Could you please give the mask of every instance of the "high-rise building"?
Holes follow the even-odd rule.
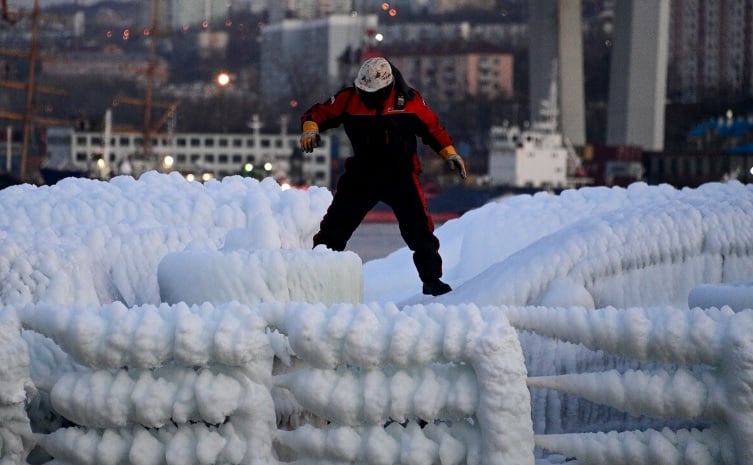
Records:
[[[461,9],[467,9],[469,8],[492,11],[496,5],[494,0],[435,0],[432,2],[434,11],[438,13],[443,13],[452,12]]]
[[[226,18],[229,10],[229,2],[222,0],[159,0],[158,8],[160,17],[159,20],[160,28],[178,29],[180,28],[200,25],[205,21],[210,23],[214,21],[223,20]],[[152,19],[153,6],[152,2],[143,2],[143,7],[146,18]]]
[[[284,19],[290,14],[293,18],[302,19],[311,19],[328,15],[337,14],[350,14],[353,10],[353,0],[267,0],[267,7],[269,22],[271,24],[278,23]]]
[[[277,114],[299,105],[306,106],[333,93],[352,78],[352,66],[357,64],[377,29],[377,15],[332,15],[312,20],[286,19],[263,28],[260,64],[260,94],[265,106]]]
[[[425,50],[413,52],[396,48],[386,52],[386,56],[402,73],[409,83],[419,90],[423,96],[435,104],[439,102],[456,102],[468,98],[468,96],[491,99],[503,97],[511,97],[514,91],[513,84],[514,59],[512,53],[488,46],[479,46],[466,49],[446,49],[429,51]]]
[[[672,0],[672,14],[670,26],[670,37],[668,94],[670,98],[681,103],[694,103],[707,97],[725,93],[749,96],[753,95],[753,0]]]

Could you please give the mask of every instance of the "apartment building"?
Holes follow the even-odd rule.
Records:
[[[674,100],[683,103],[695,103],[706,97],[716,95],[720,92],[726,92],[749,96],[753,95],[753,3],[749,0],[672,0],[672,11],[670,26],[668,95]]]
[[[513,54],[491,46],[482,46],[465,50],[456,50],[412,51],[408,49],[393,49],[385,50],[385,56],[399,68],[408,82],[420,91],[424,97],[436,101],[452,102],[461,100],[470,96],[490,99],[512,96],[514,89],[513,83],[514,59]]]

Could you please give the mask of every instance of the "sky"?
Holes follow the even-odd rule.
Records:
[[[273,463],[302,454],[310,461],[392,463],[559,463],[577,455],[579,463],[743,463],[753,458],[753,439],[745,426],[750,403],[753,315],[745,308],[753,294],[749,280],[753,266],[753,187],[736,182],[707,184],[693,190],[637,183],[625,188],[594,187],[500,198],[438,227],[445,279],[455,290],[438,298],[424,296],[408,249],[363,263],[358,254],[312,247],[312,238],[333,195],[326,189],[284,190],[273,180],[232,177],[203,184],[188,182],[179,175],[149,172],[137,180],[122,175],[107,182],[69,178],[53,186],[16,185],[0,191],[0,450],[13,463],[50,454],[67,463]],[[415,418],[431,420],[423,429]]]

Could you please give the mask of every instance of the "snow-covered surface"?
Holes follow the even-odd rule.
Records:
[[[360,303],[363,298],[363,271],[361,259],[354,253],[335,254],[322,247],[308,253],[278,249],[227,249],[227,241],[222,250],[191,250],[167,254],[159,264],[157,272],[161,302],[198,304],[209,302],[216,304],[236,300],[252,305],[264,302],[320,302],[326,304],[345,303]]]
[[[734,182],[687,189],[636,184],[626,188],[591,188],[513,197],[477,209],[438,228],[446,278],[456,290],[439,298],[424,298],[407,248],[362,266],[356,255],[311,248],[312,237],[332,195],[324,189],[282,191],[276,183],[235,177],[200,185],[175,176],[148,173],[139,180],[121,176],[109,182],[67,179],[53,187],[17,186],[0,191],[0,446],[3,463],[21,463],[35,442],[34,460],[42,463],[45,450],[60,463],[332,463],[557,463],[575,455],[579,463],[752,464],[753,313],[746,304],[753,266],[753,187]],[[77,426],[63,428],[59,414]]]

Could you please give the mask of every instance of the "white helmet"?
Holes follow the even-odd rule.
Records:
[[[384,88],[392,84],[394,80],[392,69],[389,63],[385,58],[379,57],[367,59],[361,66],[358,72],[354,83],[357,88],[367,92],[374,92]]]

